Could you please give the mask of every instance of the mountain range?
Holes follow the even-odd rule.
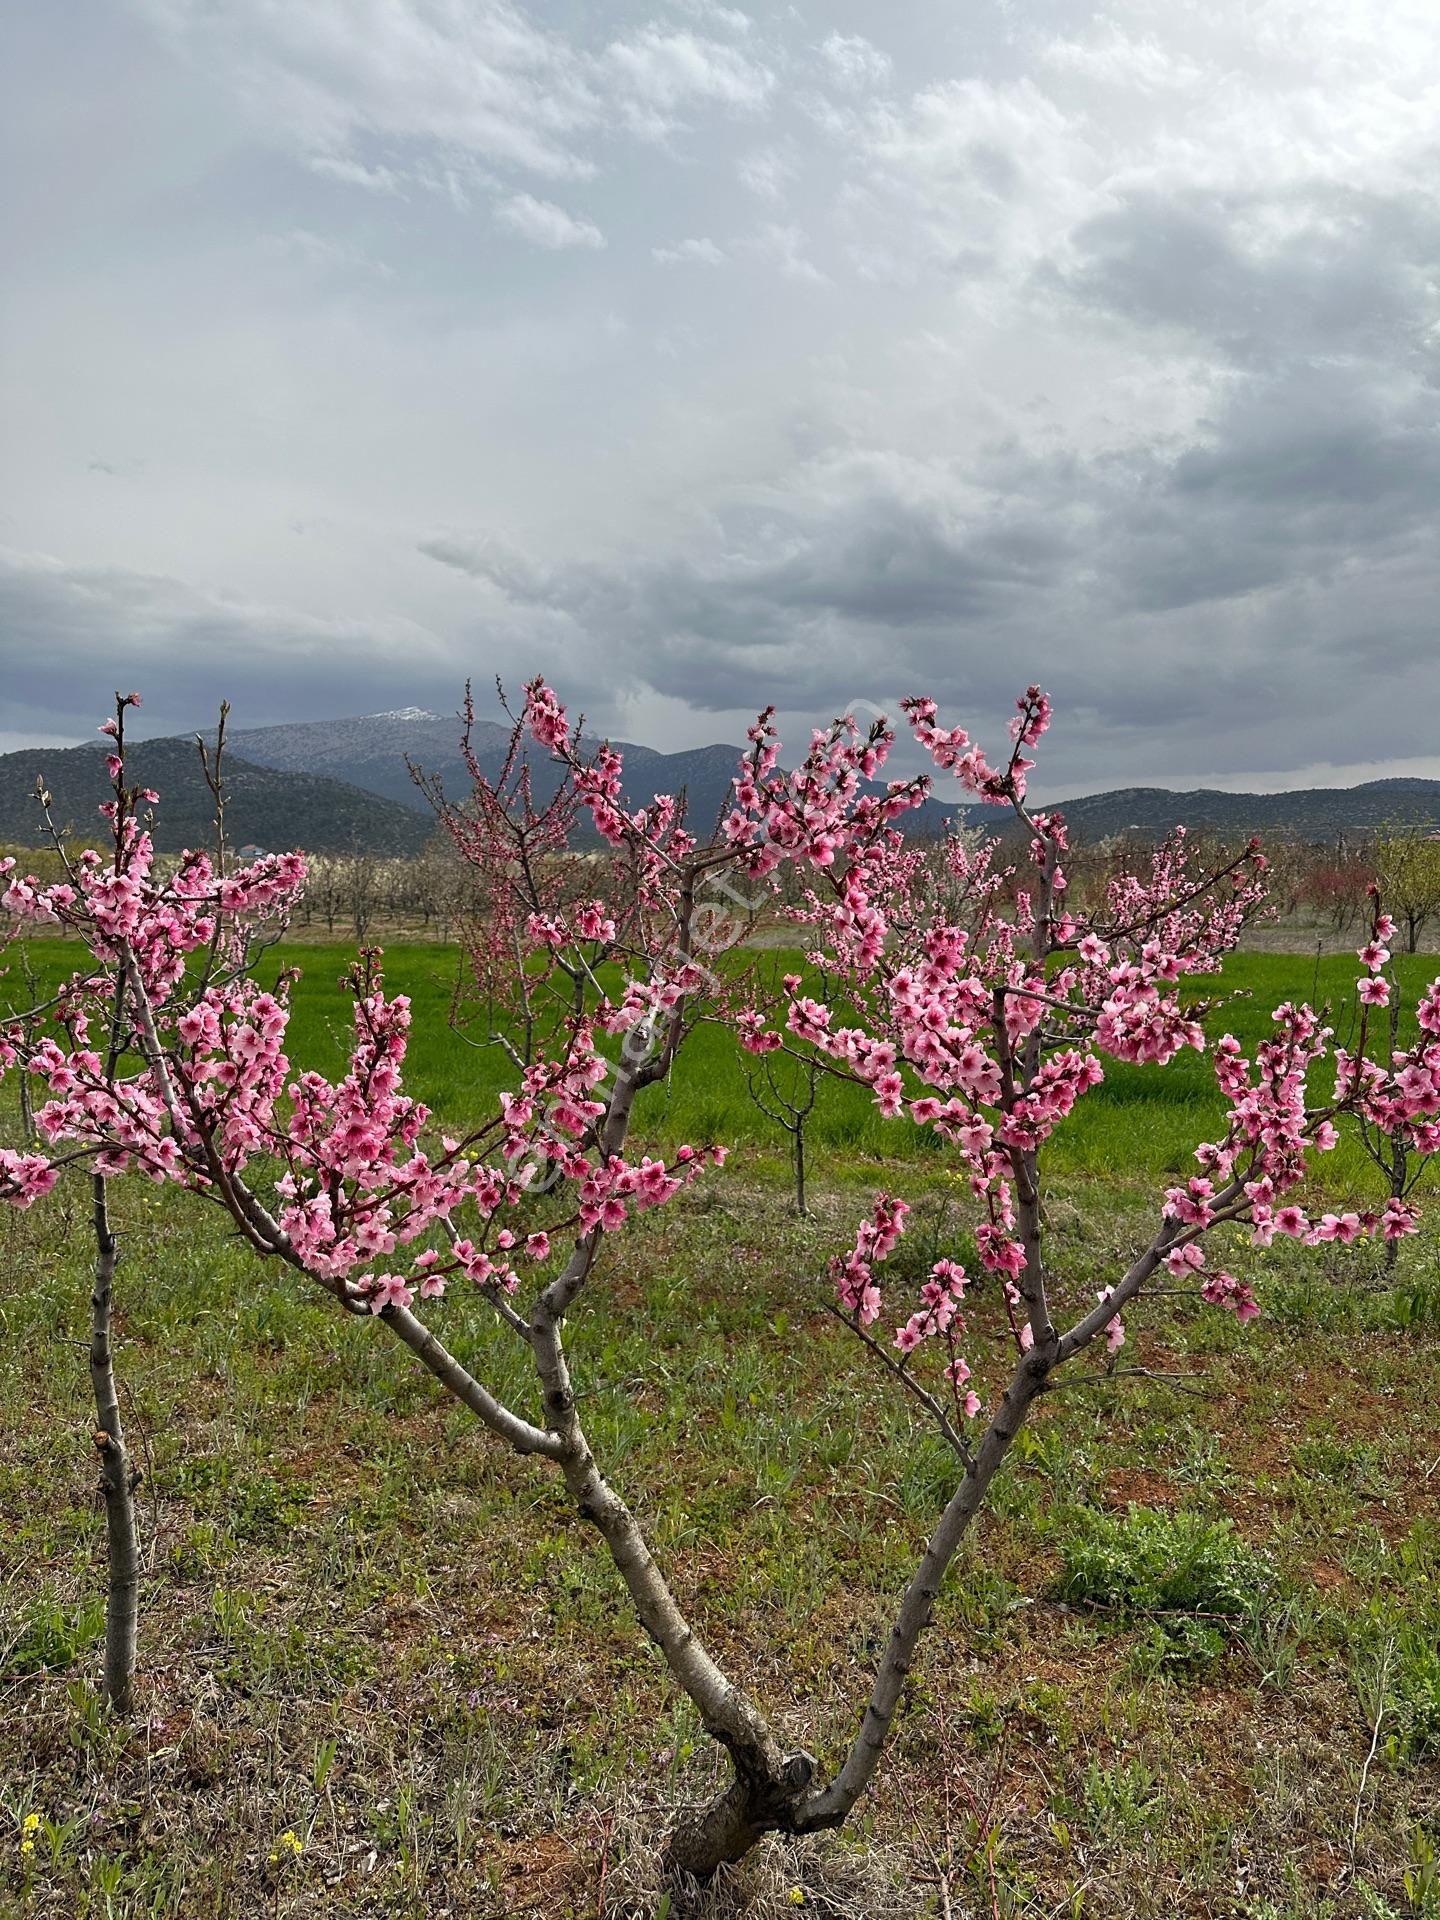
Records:
[[[1122,788],[1060,802],[1076,839],[1092,840],[1134,832],[1150,840],[1181,824],[1237,836],[1255,833],[1320,841],[1368,833],[1396,820],[1440,828],[1440,781],[1394,777],[1345,788],[1305,788],[1273,793],[1232,792],[1210,789]],[[283,770],[325,772],[427,814],[429,806],[407,769],[406,757],[440,779],[449,793],[459,798],[468,788],[458,743],[460,721],[412,707],[387,714],[246,730],[232,736],[237,749],[257,763]],[[667,754],[640,745],[616,743],[623,753],[626,795],[633,806],[655,794],[687,790],[691,823],[703,831],[716,820],[727,801],[740,750],[732,745],[713,745]],[[934,800],[907,821],[908,831],[935,832],[952,818],[993,827],[997,810],[984,806],[950,806]],[[509,727],[477,720],[472,737],[477,759],[488,774],[497,770],[509,738]]]
[[[1198,789],[1184,791],[1153,787],[1118,789],[1057,803],[1075,840],[1091,842],[1114,835],[1136,834],[1148,840],[1158,840],[1176,826],[1211,829],[1230,839],[1255,834],[1314,843],[1332,842],[1347,836],[1361,837],[1393,824],[1428,829],[1440,827],[1440,781],[1405,777],[1383,779],[1343,788],[1308,788],[1262,793]]]
[[[416,764],[457,800],[469,790],[458,719],[411,707],[385,713],[232,731],[226,754],[227,824],[233,845],[300,846],[313,853],[414,854],[434,831],[432,810],[409,770]],[[1319,842],[1367,833],[1395,820],[1440,828],[1440,780],[1386,779],[1348,788],[1311,788],[1264,794],[1198,789],[1122,788],[1061,803],[1077,841],[1130,833],[1156,839],[1178,823],[1235,836],[1253,833]],[[56,822],[89,836],[108,788],[98,742],[68,749],[32,749],[0,756],[0,840],[35,845],[44,837],[33,790],[39,776],[53,793]],[[209,842],[214,808],[191,737],[142,741],[131,748],[131,776],[161,792],[154,833],[161,851]],[[725,806],[740,749],[719,744],[670,753],[617,742],[624,755],[625,793],[631,806],[684,787],[694,828],[706,832]],[[952,818],[993,826],[995,809],[930,802],[905,822],[908,831],[939,832]],[[471,741],[481,769],[493,777],[502,763],[510,729],[494,721],[476,720]],[[536,789],[542,794],[555,772],[536,765]]]
[[[304,770],[276,771],[227,750],[224,759],[227,835],[232,846],[254,845],[274,851],[299,845],[316,854],[342,853],[362,849],[385,855],[417,854],[433,832],[433,822],[413,809],[339,779]],[[45,843],[44,819],[34,794],[39,779],[52,794],[52,816],[58,829],[99,845],[109,832],[96,810],[111,796],[103,752],[90,743],[66,749],[30,749],[0,756],[0,841],[32,847]],[[193,737],[141,741],[127,747],[127,777],[160,793],[152,830],[157,848],[166,853],[214,842],[214,801],[203,776]]]
[[[438,781],[449,796],[460,800],[469,790],[469,776],[459,745],[461,721],[413,708],[333,722],[313,722],[238,731],[230,737],[235,750],[256,763],[287,772],[316,771],[339,777],[430,817],[430,804],[409,771],[408,760]],[[719,743],[667,754],[638,744],[615,742],[624,757],[624,791],[631,807],[645,804],[654,794],[686,791],[691,827],[706,834],[726,808],[741,749]],[[510,740],[509,726],[477,719],[471,737],[476,760],[488,776],[497,776]],[[957,810],[933,801],[907,820],[908,831],[939,832]],[[537,797],[547,797],[559,775],[549,762],[534,761],[532,775]]]

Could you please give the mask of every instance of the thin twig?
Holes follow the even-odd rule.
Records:
[[[923,1387],[910,1371],[895,1361],[882,1345],[853,1318],[847,1315],[833,1302],[827,1302],[826,1307],[842,1324],[855,1334],[886,1368],[921,1404],[936,1423],[943,1437],[968,1469],[973,1457],[967,1442],[954,1426],[939,1401]]]
[[[1386,1641],[1380,1667],[1378,1691],[1371,1742],[1362,1770],[1352,1821],[1346,1870],[1343,1884],[1347,1885],[1354,1878],[1359,1829],[1369,1774],[1376,1755],[1381,1729],[1385,1714],[1385,1696],[1394,1649],[1394,1640]]]

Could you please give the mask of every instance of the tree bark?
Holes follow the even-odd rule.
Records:
[[[627,1588],[639,1620],[662,1653],[674,1677],[697,1708],[707,1732],[726,1749],[733,1767],[733,1783],[707,1808],[676,1828],[666,1856],[669,1866],[707,1880],[722,1864],[741,1859],[768,1830],[795,1830],[795,1813],[814,1775],[814,1762],[808,1754],[785,1754],[757,1705],[716,1664],[677,1602],[632,1512],[598,1468],[581,1421],[563,1344],[563,1320],[588,1279],[600,1246],[599,1228],[578,1238],[568,1264],[542,1293],[532,1313],[528,1329],[549,1430],[559,1447],[558,1463],[579,1516],[601,1535]],[[651,1064],[627,1062],[621,1067],[601,1129],[600,1148],[607,1155],[623,1150],[634,1098]]]
[[[100,1468],[100,1487],[106,1514],[108,1576],[102,1697],[118,1714],[127,1715],[132,1709],[138,1610],[139,1556],[134,1497],[139,1478],[126,1450],[113,1367],[111,1333],[113,1281],[119,1252],[109,1221],[106,1181],[99,1173],[92,1176],[96,1256],[92,1297],[90,1366],[97,1421],[94,1437]]]
[[[705,1883],[723,1866],[741,1861],[768,1832],[800,1832],[801,1811],[816,1765],[809,1754],[799,1753],[784,1757],[776,1773],[768,1774],[745,1770],[731,1753],[734,1775],[731,1784],[706,1806],[682,1818],[673,1830],[665,1854],[667,1867]]]
[[[1408,1181],[1408,1153],[1403,1134],[1397,1130],[1390,1138],[1390,1165],[1389,1169],[1391,1196],[1397,1200],[1403,1199]],[[1387,1273],[1392,1273],[1398,1264],[1399,1252],[1399,1239],[1391,1237],[1384,1241],[1384,1266]],[[1399,1023],[1392,1020],[1392,1038],[1394,1027]]]
[[[860,1728],[839,1775],[827,1789],[811,1798],[801,1810],[798,1830],[807,1832],[841,1826],[870,1782],[886,1742],[921,1633],[932,1623],[935,1600],[961,1541],[980,1510],[992,1480],[1045,1384],[1049,1368],[1044,1358],[1033,1350],[1020,1364],[968,1470],[944,1510],[903,1596]]]

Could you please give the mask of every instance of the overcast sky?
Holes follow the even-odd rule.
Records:
[[[456,703],[464,680],[545,672],[603,728],[665,748],[736,738],[758,704],[775,701],[793,731],[849,703],[924,690],[984,739],[1030,678],[1056,696],[1044,793],[1136,784],[1286,785],[1440,770],[1440,433],[1440,7],[1423,0],[909,0],[738,8],[701,0],[12,0],[0,91],[4,487],[0,508],[0,748],[88,733],[117,684],[141,688],[150,732],[198,725],[226,694],[239,725]]]

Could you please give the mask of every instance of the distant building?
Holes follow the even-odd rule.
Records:
[[[242,862],[249,864],[266,856],[267,850],[255,844],[245,844],[238,849],[236,857]]]

